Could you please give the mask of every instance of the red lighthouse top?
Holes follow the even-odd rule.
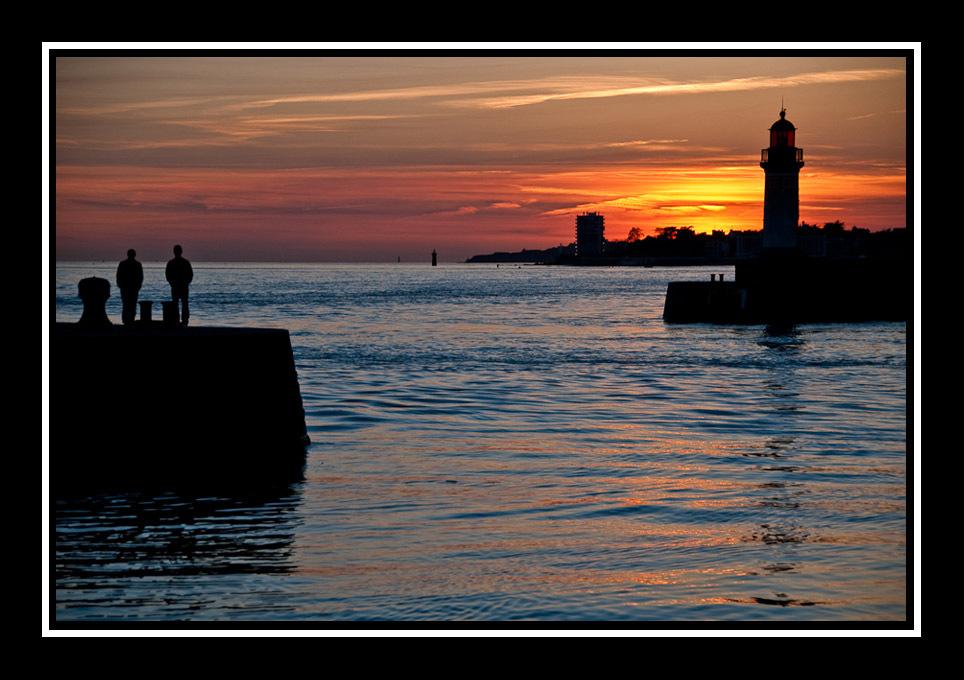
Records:
[[[781,109],[780,114],[780,119],[775,122],[770,128],[770,148],[779,147],[795,147],[795,126],[788,120],[786,120],[786,109]]]

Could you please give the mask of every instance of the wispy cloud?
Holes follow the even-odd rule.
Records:
[[[906,109],[899,109],[881,113],[876,112],[859,115],[852,116],[847,118],[848,121],[852,121],[868,119],[874,117],[881,115],[885,115],[906,114]]]
[[[679,201],[669,196],[646,194],[647,195],[624,196],[604,201],[590,202],[549,211],[543,214],[550,216],[568,215],[587,210],[604,210],[613,208],[629,212],[636,212],[654,216],[696,216],[726,211],[730,205],[740,204],[740,201],[729,201],[725,203],[706,203]]]
[[[556,90],[498,97],[461,99],[450,103],[455,106],[497,109],[531,105],[552,101],[617,97],[635,95],[672,95],[729,92],[795,87],[820,84],[831,84],[889,79],[903,77],[905,73],[899,69],[858,69],[848,70],[813,72],[781,77],[759,76],[710,81],[696,81],[690,82],[668,81],[654,82],[650,80],[638,84],[613,87],[560,88]]]
[[[826,206],[810,204],[803,204],[799,207],[805,212],[844,212],[845,208],[838,206]]]
[[[191,127],[215,134],[242,140],[295,132],[307,132],[318,133],[343,131],[345,123],[351,123],[392,120],[404,117],[396,115],[374,115],[356,114],[354,115],[295,115],[268,117],[253,116],[234,118],[216,118],[179,121],[173,124]]]
[[[425,214],[439,216],[455,216],[453,217],[473,215],[479,212],[480,208],[473,206],[461,206],[456,208],[432,211]]]
[[[198,149],[204,147],[234,147],[241,144],[283,135],[300,134],[304,143],[304,134],[338,133],[356,128],[359,124],[374,123],[408,117],[395,115],[356,115],[232,116],[216,115],[162,119],[156,119],[142,125],[140,129],[120,125],[77,132],[75,138],[58,137],[58,147],[81,147],[93,150],[113,150],[117,151],[175,149]]]
[[[261,108],[292,104],[360,102],[433,98],[446,98],[525,91],[541,88],[550,88],[554,91],[569,92],[579,91],[587,88],[614,87],[633,81],[624,77],[602,76],[559,76],[550,78],[482,81],[434,85],[424,85],[396,88],[328,93],[306,93],[269,98],[263,98],[236,104],[239,109]]]
[[[607,147],[648,147],[656,145],[664,146],[663,145],[683,144],[688,142],[688,139],[648,139],[646,140],[634,140],[618,142],[614,142],[606,144]]]
[[[137,101],[122,101],[106,104],[58,106],[57,113],[61,115],[82,116],[98,116],[147,112],[154,112],[221,105],[231,102],[236,102],[244,97],[223,95],[225,96],[182,97]]]
[[[705,152],[717,152],[725,150],[724,147],[688,146],[688,139],[642,139],[638,140],[607,142],[510,142],[458,143],[457,148],[467,151],[488,152],[496,153],[503,152],[544,152],[567,151],[589,151],[611,149],[644,149],[648,151]],[[410,146],[407,148],[434,149],[454,148],[452,145],[433,145]]]
[[[867,81],[903,77],[905,73],[899,69],[854,69],[803,73],[783,77],[760,76],[707,81],[675,81],[658,78],[596,75],[560,76],[530,79],[484,81],[330,93],[309,93],[251,100],[230,105],[239,109],[262,108],[295,104],[364,102],[399,100],[439,99],[447,106],[488,109],[512,108],[559,100],[589,99],[638,95],[671,95],[742,91],[811,85]]]

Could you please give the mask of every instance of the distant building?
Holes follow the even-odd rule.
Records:
[[[799,172],[804,165],[803,150],[795,146],[795,126],[786,119],[786,109],[781,109],[779,119],[770,127],[770,147],[761,151],[761,166],[765,172],[765,182],[763,248],[768,251],[791,251],[797,247],[797,227],[799,219]]]
[[[594,212],[589,212],[576,216],[576,241],[577,257],[598,257],[603,254],[604,246],[604,216]]]

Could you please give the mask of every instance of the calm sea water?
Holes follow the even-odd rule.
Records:
[[[118,493],[55,501],[57,620],[897,620],[905,618],[906,485],[906,337],[904,324],[806,325],[787,335],[769,335],[763,327],[667,326],[660,319],[666,283],[732,269],[563,268],[505,265],[236,265],[195,263],[191,323],[288,328],[291,332],[311,444],[304,481],[253,496]],[[81,315],[75,283],[89,274],[113,278],[115,264],[57,265],[57,320],[74,321]],[[167,300],[162,265],[148,265],[142,299]],[[116,322],[121,314],[117,290],[107,309]],[[139,378],[160,380],[144,365]]]

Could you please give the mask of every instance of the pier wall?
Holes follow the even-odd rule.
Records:
[[[51,433],[51,477],[55,485],[84,480],[146,480],[286,476],[299,475],[304,465],[307,438],[302,401],[289,336],[287,330],[228,328],[166,328],[159,324],[86,328],[79,324],[57,323],[51,342],[51,421],[56,424]]]
[[[907,321],[913,311],[913,283],[907,263],[898,260],[861,258],[843,259],[792,257],[772,257],[737,263],[735,281],[673,282],[668,285],[662,318],[669,323],[801,323],[891,321]]]

